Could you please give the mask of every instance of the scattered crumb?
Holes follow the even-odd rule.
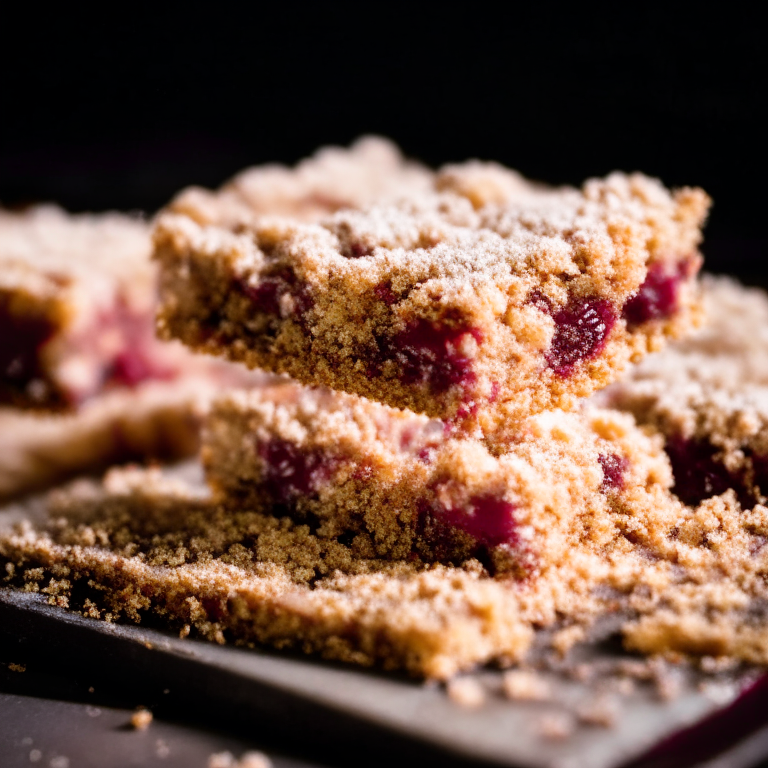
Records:
[[[540,735],[548,739],[557,740],[562,740],[567,738],[574,732],[574,722],[572,717],[565,713],[550,713],[539,719],[539,731]]]
[[[32,749],[29,754],[29,762],[34,763],[39,762],[42,758],[42,754],[41,750],[37,749]]]
[[[467,677],[463,677],[452,680],[447,683],[447,690],[449,698],[458,705],[467,708],[478,708],[484,704],[486,696],[485,691],[480,683],[475,678]]]
[[[22,673],[26,671],[26,665],[19,664],[13,663],[8,663],[8,670],[15,672]]]
[[[233,768],[234,762],[234,756],[229,752],[222,752],[220,753],[215,753],[209,756],[208,763],[208,768]]]
[[[616,722],[619,711],[618,703],[613,697],[606,695],[598,695],[581,704],[578,708],[577,712],[579,720],[585,724],[608,728],[613,726]]]
[[[162,759],[166,758],[170,753],[170,749],[165,741],[158,739],[156,743],[156,747],[155,751],[157,756]]]
[[[102,710],[98,707],[90,706],[86,706],[86,712],[89,717],[94,718],[98,717],[102,714]]]
[[[21,741],[21,745],[24,746],[29,746],[33,743],[33,739],[31,737],[27,736],[28,737],[24,737]]]
[[[570,668],[569,673],[571,678],[579,682],[586,683],[593,677],[595,671],[593,665],[586,663],[579,663]]]
[[[509,699],[525,701],[541,701],[550,699],[551,693],[549,684],[546,680],[536,673],[519,670],[505,672],[502,678],[502,688],[504,693]]]
[[[720,705],[726,705],[735,699],[738,693],[738,688],[732,683],[724,682],[704,681],[698,687],[700,692],[714,703]]]
[[[650,680],[653,676],[653,671],[646,660],[626,659],[621,659],[616,666],[616,670],[619,674],[638,680]]]
[[[93,688],[92,686],[88,688],[88,692],[91,694],[93,694],[95,691],[94,686]]]
[[[170,690],[166,688],[166,689],[163,690],[163,694],[166,695],[170,693]]]
[[[132,727],[137,730],[145,730],[152,724],[153,716],[151,712],[145,708],[139,708],[132,716],[130,722]]]
[[[609,679],[608,683],[613,691],[623,696],[628,696],[635,692],[636,686],[635,680],[630,677],[622,676],[620,677],[616,677]]]
[[[272,768],[273,764],[270,758],[262,752],[251,751],[244,754],[241,758],[239,762],[238,768]]]
[[[657,695],[663,701],[671,701],[677,698],[681,693],[683,682],[681,671],[672,667],[662,659],[658,658],[654,658],[649,661],[649,666]]]
[[[57,756],[52,758],[49,764],[50,768],[69,768],[70,762],[68,757],[64,756]]]
[[[273,764],[271,760],[268,756],[261,752],[251,751],[244,753],[240,759],[236,759],[232,753],[226,751],[224,752],[212,754],[209,758],[208,763],[208,768],[272,768]]]
[[[577,625],[573,625],[557,632],[553,636],[551,642],[551,646],[562,655],[567,654],[570,649],[576,644],[585,640],[585,631],[583,626]]]
[[[732,657],[724,656],[717,657],[705,656],[700,659],[700,667],[702,671],[708,674],[713,674],[732,671],[739,665],[739,660]]]

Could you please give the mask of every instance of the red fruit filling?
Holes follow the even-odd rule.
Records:
[[[10,314],[0,303],[0,383],[0,402],[4,401],[3,390],[23,391],[29,383],[41,376],[39,365],[39,354],[41,349],[50,339],[54,331],[53,326],[43,318],[20,317]]]
[[[373,252],[373,248],[362,243],[358,242],[350,242],[345,249],[343,249],[342,254],[347,258],[361,258],[366,256],[370,256]]]
[[[616,312],[614,306],[608,300],[596,296],[572,297],[565,306],[553,312],[543,296],[530,299],[535,306],[551,315],[555,323],[555,332],[546,357],[549,366],[557,375],[565,377],[571,375],[576,365],[581,362],[596,357],[603,349],[616,320]]]
[[[306,314],[312,308],[313,302],[307,285],[303,282],[298,280],[293,272],[286,269],[271,275],[261,278],[257,284],[253,285],[245,281],[238,281],[238,289],[246,295],[260,312],[279,318],[281,314],[281,301],[284,296],[290,295],[293,301],[294,316],[299,322],[303,321]]]
[[[387,282],[383,282],[375,286],[373,290],[374,294],[377,298],[388,306],[392,306],[397,301],[397,297],[392,290],[391,285],[387,280]]]
[[[758,487],[763,496],[768,496],[768,456],[763,456],[749,453],[753,469],[753,475],[754,485]]]
[[[653,320],[668,319],[678,310],[680,286],[688,271],[687,261],[682,263],[671,268],[661,263],[654,263],[649,267],[647,277],[636,293],[627,300],[622,311],[622,315],[630,328],[634,327]]]
[[[735,492],[743,508],[752,508],[757,500],[742,473],[735,473],[728,469],[717,456],[719,449],[704,440],[690,440],[677,436],[669,439],[665,447],[672,466],[674,481],[673,491],[685,504],[696,505],[706,499],[723,493],[731,487]]]
[[[514,514],[515,505],[490,495],[471,496],[468,506],[456,509],[447,507],[438,501],[419,503],[416,527],[417,537],[427,544],[435,561],[456,563],[464,557],[475,557],[488,567],[490,563],[489,549],[505,544],[517,547],[520,541]],[[457,532],[467,534],[475,541],[470,553],[466,553],[466,542]]]
[[[394,359],[398,365],[398,378],[407,385],[419,384],[428,386],[434,394],[440,394],[457,385],[466,388],[477,380],[473,368],[473,359],[462,354],[462,344],[466,336],[472,336],[479,346],[483,340],[482,333],[476,328],[442,326],[422,318],[409,323],[406,328],[390,339],[379,341],[378,353],[374,356],[371,373],[375,375],[387,359]]]
[[[278,439],[272,439],[258,446],[258,453],[264,464],[264,474],[262,486],[276,506],[292,509],[299,498],[314,495],[330,478],[337,464],[336,459],[319,450],[302,450],[292,443]]]
[[[598,461],[603,470],[603,480],[601,486],[601,491],[605,492],[613,490],[622,490],[624,483],[624,475],[629,465],[628,459],[618,454],[611,453],[609,454],[599,454]]]

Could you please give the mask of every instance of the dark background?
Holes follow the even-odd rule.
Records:
[[[749,281],[762,281],[768,240],[763,224],[765,177],[765,44],[759,23],[725,7],[688,17],[638,4],[591,11],[574,3],[568,12],[549,4],[493,6],[477,3],[459,5],[417,4],[324,4],[314,3],[251,4],[247,11],[223,4],[183,5],[162,13],[126,5],[117,17],[74,11],[54,13],[33,9],[4,26],[0,48],[0,201],[11,206],[52,199],[73,210],[114,208],[156,210],[180,187],[192,183],[215,186],[246,165],[270,161],[293,163],[324,143],[347,143],[365,131],[389,135],[413,156],[434,164],[474,157],[498,160],[542,181],[572,183],[616,169],[645,171],[670,185],[701,184],[715,199],[705,250],[710,270],[734,272]]]

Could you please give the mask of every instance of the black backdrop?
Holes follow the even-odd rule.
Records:
[[[8,206],[53,199],[73,210],[116,208],[154,210],[189,182],[214,186],[245,165],[268,161],[293,162],[325,143],[346,143],[365,131],[392,136],[409,154],[433,164],[475,156],[500,161],[546,182],[571,183],[618,168],[655,174],[671,185],[699,184],[716,198],[705,250],[711,269],[734,272],[749,280],[764,280],[766,248],[763,207],[765,200],[765,42],[758,22],[726,8],[685,18],[639,4],[618,4],[598,12],[573,4],[569,12],[547,3],[498,7],[480,3],[435,6],[430,14],[419,3],[312,3],[252,4],[247,11],[220,3],[161,12],[126,6],[111,16],[68,10],[53,13],[36,6],[6,19],[0,37],[0,201]]]

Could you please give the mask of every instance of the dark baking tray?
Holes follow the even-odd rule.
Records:
[[[768,735],[760,731],[768,698],[765,680],[748,676],[738,679],[718,702],[700,691],[696,680],[687,678],[678,697],[661,702],[649,687],[623,697],[613,727],[579,726],[569,738],[558,741],[540,736],[540,720],[549,713],[569,711],[593,692],[588,685],[559,674],[551,675],[556,694],[549,703],[512,702],[493,692],[501,673],[489,671],[478,674],[489,695],[483,707],[470,711],[451,701],[442,687],[308,659],[180,639],[160,630],[100,623],[49,605],[38,596],[0,589],[0,632],[23,643],[45,647],[61,666],[83,670],[111,670],[115,675],[154,681],[179,695],[191,705],[216,714],[211,721],[252,722],[309,745],[315,740],[324,752],[333,743],[342,748],[337,755],[365,754],[367,764],[440,758],[442,765],[480,763],[538,768],[615,768],[619,766],[671,766],[700,765],[719,751],[728,750],[726,763],[714,762],[712,766],[750,766],[768,754]],[[593,654],[607,653],[597,644]]]

